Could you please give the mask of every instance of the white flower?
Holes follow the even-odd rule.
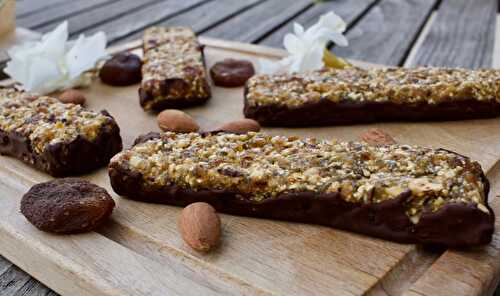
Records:
[[[4,70],[10,77],[22,84],[25,90],[42,94],[46,94],[59,89],[68,88],[81,85],[84,81],[83,73],[95,67],[97,61],[106,56],[106,37],[103,32],[99,32],[87,38],[82,35],[72,45],[68,44],[68,22],[64,22],[51,32],[46,34],[37,42],[28,42],[10,49],[8,53],[11,59]]]
[[[340,46],[348,46],[348,41],[343,34],[346,29],[346,23],[339,17],[333,11],[321,16],[318,22],[306,30],[299,23],[294,23],[294,32],[286,34],[283,41],[284,46],[289,55],[277,62],[273,62],[268,60],[259,60],[259,69],[261,73],[270,74],[278,72],[300,72],[319,69],[325,66],[323,60],[323,53],[326,46],[331,41]]]

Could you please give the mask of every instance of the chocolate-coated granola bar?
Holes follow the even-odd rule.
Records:
[[[400,242],[464,246],[486,244],[492,239],[494,214],[487,203],[489,185],[479,164],[451,151],[403,145],[371,146],[365,143],[328,141],[309,138],[283,137],[250,132],[246,134],[212,133],[201,134],[197,133],[183,134],[170,133],[143,135],[134,147],[115,156],[110,162],[109,173],[113,189],[120,195],[143,201],[184,206],[193,202],[203,201],[211,204],[219,211],[233,214],[319,224],[353,231]]]
[[[479,70],[432,68],[392,68],[372,69],[350,68],[348,69],[327,69],[295,74],[259,75],[250,78],[245,88],[245,102],[244,113],[246,117],[254,119],[264,125],[275,126],[300,126],[350,124],[380,121],[405,121],[454,120],[497,117],[500,113],[500,70]]]
[[[45,96],[34,96],[11,89],[0,89],[0,153],[15,157],[53,176],[64,176],[85,173],[107,164],[112,156],[122,150],[122,142],[119,132],[119,128],[115,121],[106,111],[94,112],[74,104],[64,104],[53,98]]]
[[[208,100],[211,94],[206,72],[202,45],[198,43],[196,35],[190,28],[182,27],[152,27],[145,30],[143,42],[144,59],[142,69],[142,82],[139,90],[140,104],[146,110],[160,111],[169,108],[179,108],[201,104]]]

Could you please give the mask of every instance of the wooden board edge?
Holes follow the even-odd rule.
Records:
[[[415,66],[413,63],[414,60],[418,51],[421,47],[423,43],[429,32],[429,31],[437,16],[437,12],[433,11],[430,15],[425,24],[423,28],[417,38],[414,45],[411,49],[403,64],[403,67],[408,67]]]
[[[226,40],[208,37],[201,36],[198,38],[200,43],[206,46],[240,52],[250,54],[255,54],[267,56],[273,58],[278,58],[282,57],[286,55],[286,51],[282,49],[275,48],[267,46],[258,45]],[[112,53],[127,50],[139,49],[142,45],[142,40],[138,39],[138,40],[131,41],[121,44],[112,46],[108,48],[108,51]]]

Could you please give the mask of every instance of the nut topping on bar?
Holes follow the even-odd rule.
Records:
[[[102,131],[113,128],[115,124],[112,118],[103,114],[87,110],[78,105],[61,103],[57,99],[45,96],[36,97],[13,89],[0,89],[0,129],[8,133],[16,132],[24,137],[29,138],[33,151],[39,154],[43,153],[47,146],[58,143],[67,143],[75,139],[80,136],[92,142],[98,135]]]
[[[151,27],[146,30],[144,34],[144,61],[142,69],[142,79],[141,90],[148,99],[143,99],[143,107],[148,110],[155,109],[154,105],[166,100],[170,100],[205,101],[210,95],[210,91],[205,70],[202,50],[201,46],[198,42],[195,34],[192,30],[186,27]],[[172,85],[166,85],[167,81],[171,81]]]
[[[453,100],[461,100],[470,99],[483,102],[496,101],[500,102],[500,70],[479,70],[432,68],[416,68],[412,69],[400,68],[368,69],[352,68],[342,70],[328,68],[320,70],[297,74],[261,75],[254,76],[248,81],[246,98],[248,106],[274,105],[292,107],[298,107],[325,99],[335,102],[345,101],[360,102],[389,102],[399,104],[408,104],[424,102],[428,104],[437,104]]]
[[[111,167],[118,166],[141,174],[145,186],[153,188],[175,185],[192,190],[211,189],[238,193],[239,198],[258,203],[275,197],[282,193],[299,192],[310,192],[323,193],[338,192],[345,201],[364,204],[377,203],[396,198],[404,194],[410,194],[406,201],[406,213],[413,223],[417,223],[424,210],[436,211],[446,204],[453,203],[472,204],[489,215],[486,205],[485,188],[479,164],[457,154],[442,150],[403,145],[371,146],[364,143],[327,141],[310,138],[301,139],[296,137],[273,136],[260,133],[236,134],[221,133],[215,134],[201,134],[197,133],[181,134],[167,132],[159,138],[147,141],[117,155],[112,160]]]

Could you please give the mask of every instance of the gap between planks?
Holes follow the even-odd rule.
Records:
[[[404,62],[403,63],[403,67],[410,67],[412,64],[415,58],[418,51],[421,47],[424,41],[427,36],[432,25],[434,23],[437,16],[437,11],[434,10],[429,17],[414,44],[408,54]]]
[[[393,269],[388,272],[374,287],[367,292],[366,296],[378,296],[401,295],[409,289],[431,266],[444,253],[444,249],[428,249],[417,245],[408,252]]]
[[[301,15],[314,7],[315,3],[314,2],[310,4],[304,7],[304,8],[289,16],[280,23],[275,26],[270,30],[266,32],[257,38],[253,39],[251,43],[259,43],[263,40],[279,30],[281,28],[289,23]]]
[[[494,46],[492,62],[493,65],[491,66],[494,68],[500,68],[500,14],[497,14],[496,21],[495,41]]]
[[[408,55],[402,67],[411,67],[418,51],[421,47],[424,41],[428,34],[431,27],[435,21],[438,14],[436,10],[430,16],[417,40]],[[500,67],[500,14],[497,14],[496,21],[495,32],[494,49],[492,53],[492,68],[496,69]]]

